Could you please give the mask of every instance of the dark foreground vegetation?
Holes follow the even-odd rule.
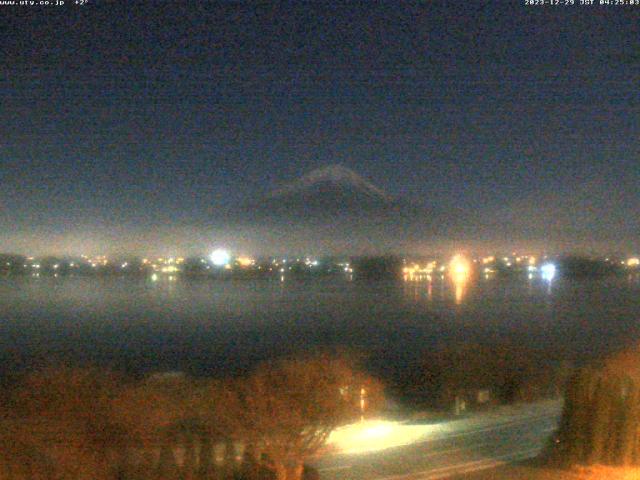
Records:
[[[406,405],[440,411],[461,413],[488,407],[562,396],[566,382],[572,371],[572,363],[559,354],[543,350],[537,350],[510,343],[487,344],[455,342],[426,350],[421,356],[417,365],[402,372],[394,372],[393,378],[385,378],[385,383],[393,396],[402,400]]]
[[[176,373],[137,378],[96,368],[47,367],[10,381],[1,391],[2,427],[0,431],[0,479],[108,480],[187,479],[287,479],[316,478],[304,464],[322,452],[326,439],[334,428],[372,413],[382,404],[382,384],[358,367],[362,355],[344,354],[319,354],[264,363],[245,376],[229,379],[192,378]],[[425,352],[414,374],[389,385],[388,391],[410,409],[427,409],[449,414],[475,410],[493,405],[535,400],[560,394],[568,367],[542,359],[542,353],[510,345],[486,346],[471,344],[455,344]]]
[[[604,360],[595,361],[574,371],[567,382],[562,417],[558,430],[540,457],[520,463],[457,477],[461,480],[580,480],[637,480],[640,476],[640,345],[619,352]]]
[[[326,438],[337,427],[376,412],[383,403],[382,384],[360,367],[363,355],[341,353],[298,356],[259,364],[253,371],[240,377],[227,379],[192,378],[179,373],[135,377],[96,368],[46,367],[7,381],[0,391],[2,426],[0,430],[0,479],[105,480],[201,480],[254,479],[293,480],[317,478],[317,473],[304,465],[324,452]],[[507,344],[495,346],[456,343],[425,351],[406,377],[385,378],[386,390],[408,410],[418,410],[439,416],[464,413],[492,406],[561,395],[570,372],[568,364],[553,360],[548,353]],[[568,394],[572,400],[585,386],[574,378]],[[639,401],[637,390],[629,390],[629,401]],[[587,459],[572,450],[567,454],[578,460]],[[592,404],[593,397],[573,401]],[[595,415],[592,409],[579,420]],[[594,435],[592,429],[578,437]],[[571,429],[580,422],[570,419]],[[610,428],[603,420],[598,428]]]
[[[558,459],[570,464],[600,464],[618,466],[640,466],[640,347],[636,347],[613,356],[600,365],[594,365],[583,368],[574,375],[568,384],[563,415],[557,439],[556,455]]]
[[[361,417],[364,400],[367,411],[373,410],[383,396],[380,384],[357,369],[349,359],[324,354],[265,363],[245,377],[222,381],[187,378],[178,374],[168,374],[137,380],[95,369],[49,368],[27,375],[3,393],[0,439],[0,478],[10,480],[46,480],[247,479],[295,480],[314,477],[314,472],[304,467],[305,461],[316,455],[333,428]]]

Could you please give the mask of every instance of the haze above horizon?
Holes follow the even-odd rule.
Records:
[[[637,34],[640,8],[528,8],[516,2],[455,5],[446,2],[327,5],[322,2],[294,2],[276,5],[201,2],[89,5],[82,8],[6,9],[9,35],[3,40],[2,123],[0,132],[0,251],[39,253],[86,252],[205,252],[217,244],[258,254],[300,250],[311,253],[412,252],[465,249],[472,250],[548,249],[557,251],[636,252],[640,249],[640,181],[638,132],[640,58],[626,47]]]

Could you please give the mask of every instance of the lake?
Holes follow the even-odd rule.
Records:
[[[508,341],[549,350],[555,354],[582,359],[608,351],[640,338],[640,282],[637,277],[581,280],[555,279],[551,284],[540,279],[514,278],[478,279],[457,287],[446,279],[435,278],[432,282],[360,282],[339,278],[268,280],[230,280],[144,279],[109,277],[0,277],[0,356],[4,371],[23,367],[38,359],[106,365],[135,372],[179,370],[195,374],[221,375],[239,372],[266,358],[319,346],[357,347],[371,354],[372,363],[391,374],[412,367],[422,351],[443,342],[466,341],[492,343]]]

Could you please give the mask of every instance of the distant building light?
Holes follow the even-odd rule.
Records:
[[[627,259],[627,266],[634,267],[636,267],[640,265],[640,258],[634,257]]]
[[[543,279],[547,281],[551,281],[556,275],[556,270],[557,270],[555,265],[551,263],[548,263],[541,266],[540,269],[542,276]]]
[[[452,259],[449,264],[449,268],[452,275],[458,278],[464,277],[465,278],[469,276],[470,270],[470,265],[467,259],[460,255],[455,255]]]
[[[224,266],[230,263],[231,257],[228,251],[221,249],[215,249],[210,255],[210,259],[212,263],[216,266]]]
[[[239,265],[243,267],[247,267],[251,266],[255,264],[255,260],[252,258],[244,256],[239,256],[236,260]]]

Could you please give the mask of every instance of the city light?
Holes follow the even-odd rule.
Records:
[[[547,281],[552,281],[556,274],[556,267],[553,263],[548,263],[541,266],[540,269],[542,276],[543,279]]]
[[[224,266],[230,263],[231,257],[228,251],[221,249],[215,249],[210,255],[210,259],[212,263],[216,266]]]
[[[640,258],[634,257],[627,259],[627,266],[632,267],[636,267],[640,265]]]
[[[470,276],[471,268],[470,261],[461,255],[455,255],[450,262],[449,265],[450,276],[455,288],[455,301],[457,305],[461,305],[465,292],[466,286]]]
[[[436,261],[432,261],[427,264],[423,266],[414,263],[409,266],[403,268],[403,277],[405,281],[416,281],[431,280],[431,274],[436,267]],[[353,271],[350,268],[349,271]]]
[[[454,282],[466,281],[468,279],[470,272],[470,262],[466,258],[461,255],[455,255],[450,262],[449,266],[450,274]]]
[[[255,264],[255,260],[252,258],[244,256],[239,256],[236,260],[239,265],[243,267],[247,267],[251,266]]]

